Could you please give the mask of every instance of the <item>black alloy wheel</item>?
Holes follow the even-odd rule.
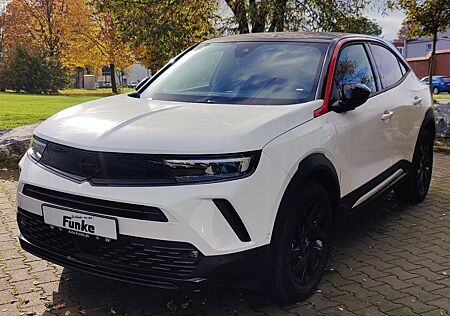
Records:
[[[320,281],[328,260],[331,247],[333,227],[333,213],[331,201],[325,188],[316,181],[309,180],[303,183],[297,188],[288,190],[280,207],[275,224],[271,244],[271,276],[274,293],[281,303],[285,304],[305,299],[312,294]]]
[[[301,215],[300,220],[293,232],[291,254],[291,269],[295,280],[299,285],[306,286],[315,278],[327,257],[327,250],[329,242],[326,230],[327,228],[325,207],[320,201],[314,200],[307,206],[305,211]]]

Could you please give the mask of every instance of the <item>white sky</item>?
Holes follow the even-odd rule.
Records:
[[[391,12],[384,16],[379,13],[375,12],[370,12],[365,15],[369,18],[374,19],[382,28],[382,32],[381,36],[388,40],[392,40],[396,38],[397,32],[399,31],[402,22],[405,17],[401,11],[397,11]]]

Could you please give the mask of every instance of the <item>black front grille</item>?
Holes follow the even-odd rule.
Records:
[[[106,241],[102,238],[98,239],[94,236],[82,237],[73,235],[44,223],[43,217],[23,210],[19,208],[18,221],[20,232],[25,239],[34,245],[68,260],[73,264],[79,263],[83,265],[92,266],[101,274],[110,274],[125,277],[160,287],[175,287],[175,283],[189,279],[201,259],[202,255],[193,245],[182,242],[165,241],[119,235],[117,240]],[[191,252],[196,252],[197,256],[193,256]]]
[[[50,169],[76,181],[88,181],[93,185],[122,185],[126,186],[133,185],[171,185],[175,184],[175,179],[171,176],[161,158],[153,155],[143,154],[105,152],[101,152],[85,150],[49,142],[45,142],[46,146],[39,163]]]
[[[49,203],[85,211],[114,216],[137,219],[162,222],[166,222],[169,220],[159,208],[105,200],[80,196],[56,191],[26,184],[21,192],[25,195],[38,200]]]

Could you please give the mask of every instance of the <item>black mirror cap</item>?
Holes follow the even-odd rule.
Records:
[[[341,92],[340,99],[331,106],[333,110],[339,113],[347,111],[353,110],[358,107],[365,103],[368,99],[372,91],[366,85],[359,83],[349,83],[344,85]]]

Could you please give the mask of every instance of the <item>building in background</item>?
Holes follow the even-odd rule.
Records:
[[[410,58],[423,57],[432,51],[432,39],[428,37],[418,37],[420,38],[409,39],[405,40],[404,45],[404,54],[403,54],[406,58]],[[445,50],[450,49],[450,28],[446,32],[442,32],[438,33],[436,47],[436,51]]]
[[[397,39],[392,42],[393,44],[402,55],[405,56],[404,53],[404,43],[405,45],[404,41],[400,40]]]
[[[142,65],[140,64],[134,64],[122,70],[118,69],[115,74],[116,78],[116,83],[120,86],[125,86],[132,82],[138,82],[150,75],[150,70]],[[96,81],[98,87],[102,88],[103,87],[111,87],[111,72],[109,66],[104,66],[101,71],[101,75],[98,76]]]
[[[450,76],[450,48],[445,50],[440,50],[436,51],[435,60],[434,75]],[[406,60],[417,76],[417,77],[422,78],[429,75],[428,74],[429,61],[431,57],[431,51],[425,56],[421,57],[407,58]]]
[[[402,50],[399,49],[405,57],[411,67],[418,77],[420,78],[428,76],[428,70],[432,49],[432,39],[428,37],[418,37],[420,38],[409,39],[405,40],[403,46]],[[450,76],[450,28],[447,31],[438,33],[436,47],[434,75]],[[397,46],[395,42],[393,44]]]

